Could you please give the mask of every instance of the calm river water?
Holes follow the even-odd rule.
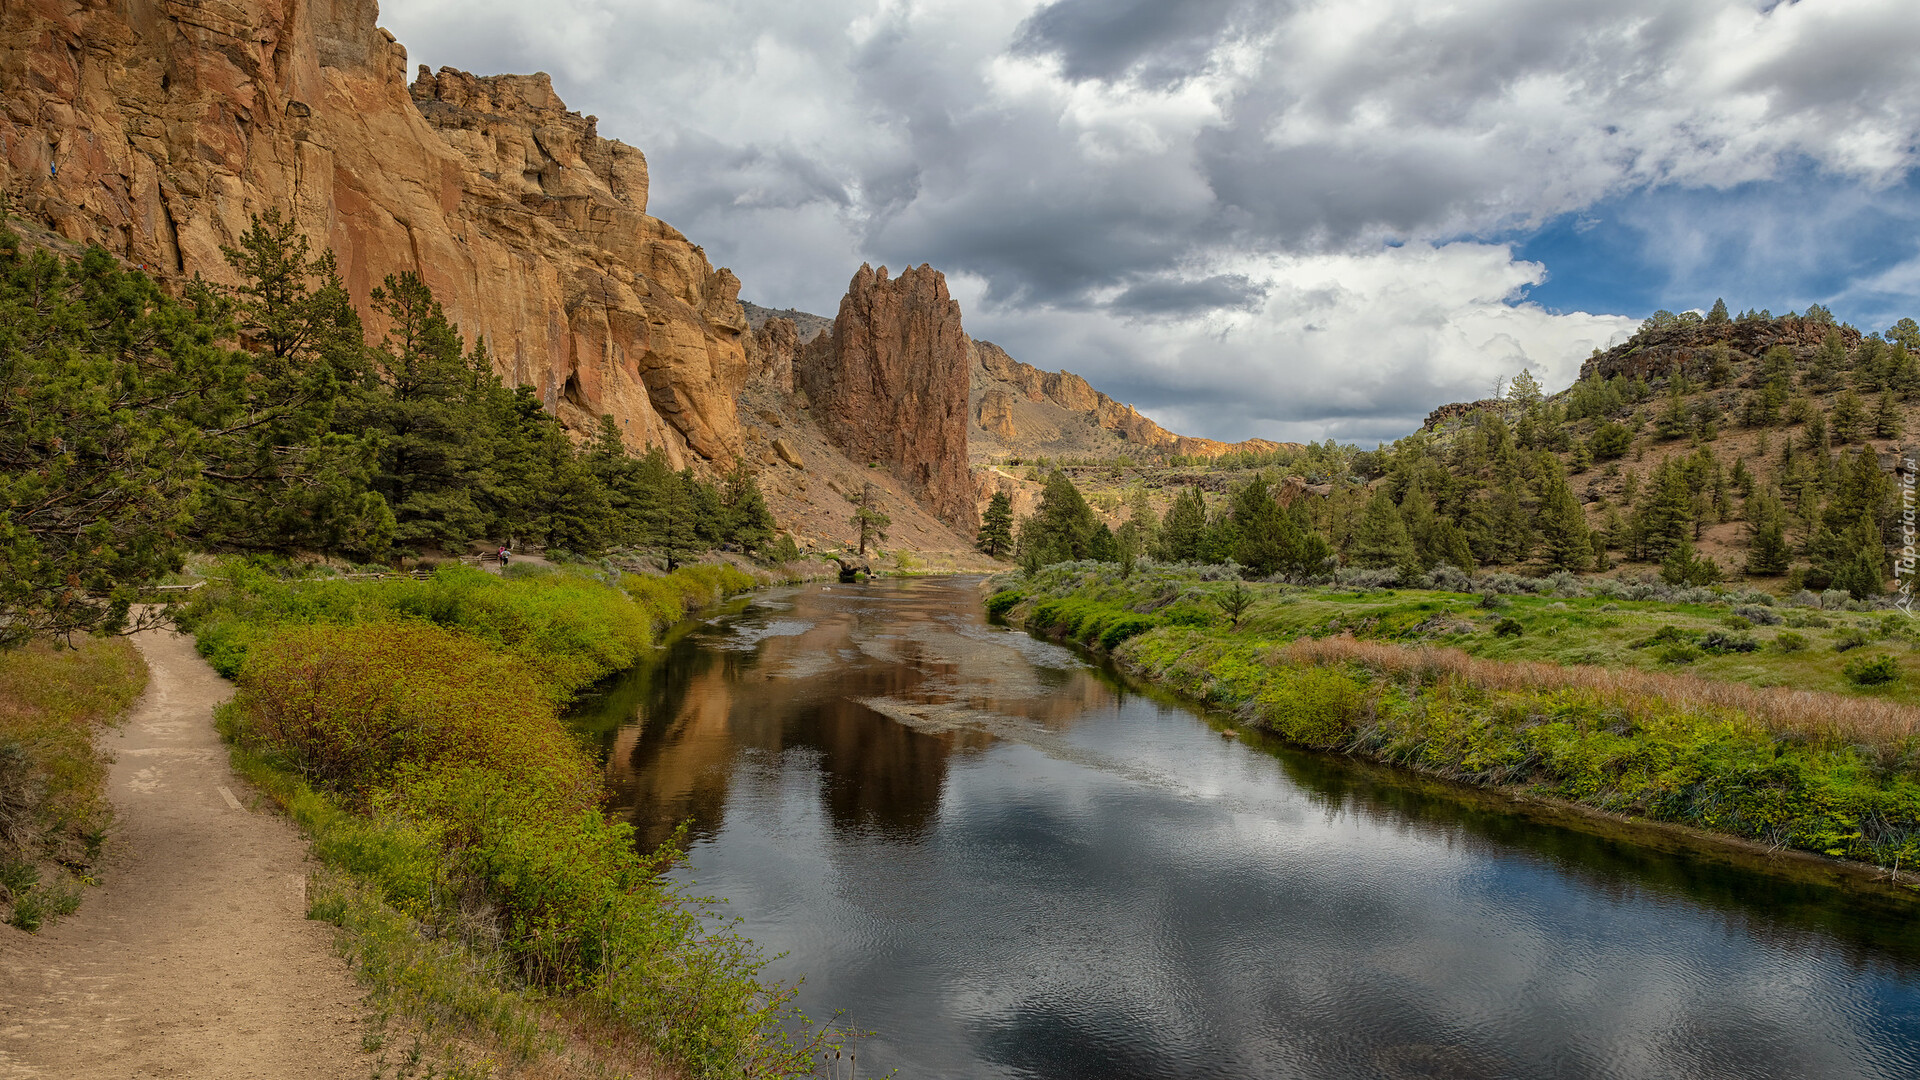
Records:
[[[574,721],[603,745],[618,806],[651,845],[692,819],[689,869],[700,893],[725,896],[785,980],[804,974],[802,1009],[880,1033],[861,1045],[861,1074],[911,1078],[1424,1077],[1920,1078],[1920,925],[1897,905],[1861,891],[1781,878],[1665,844],[1509,814],[1493,802],[1369,767],[1227,739],[1195,711],[1142,695],[1063,648],[985,622],[976,581],[933,580],[766,591],[695,624],[652,665],[618,679],[580,707]]]

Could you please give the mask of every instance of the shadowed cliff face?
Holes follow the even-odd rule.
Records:
[[[95,243],[163,275],[232,280],[220,251],[248,227],[249,216],[274,207],[291,214],[316,244],[332,248],[358,302],[388,273],[414,270],[430,285],[469,338],[483,337],[504,379],[538,387],[548,406],[577,431],[612,412],[635,449],[662,445],[675,467],[725,468],[742,449],[733,399],[748,375],[738,281],[667,224],[646,215],[647,169],[639,151],[597,136],[595,119],[567,111],[544,75],[480,78],[446,69],[406,85],[406,51],[378,26],[372,0],[144,0],[87,9],[70,0],[10,0],[0,11],[0,176],[17,212],[77,243]]]
[[[978,524],[967,461],[969,350],[958,304],[949,295],[943,274],[926,265],[911,269],[890,281],[885,266],[876,271],[864,263],[854,276],[831,330],[802,347],[792,363],[796,379],[828,435],[854,462],[870,461],[885,465],[915,493],[942,522],[970,533]]]

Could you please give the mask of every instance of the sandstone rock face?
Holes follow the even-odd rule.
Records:
[[[979,425],[982,429],[1009,443],[1017,439],[1018,433],[1013,416],[1011,401],[1006,392],[996,389],[985,392],[981,398],[976,414]]]
[[[775,317],[765,321],[747,337],[747,354],[750,372],[749,385],[777,390],[790,395],[794,388],[794,360],[801,343],[795,323],[789,318]]]
[[[1003,445],[999,448],[1019,454],[1058,453],[1099,455],[1125,449],[1117,443],[1168,454],[1215,457],[1231,452],[1266,452],[1299,445],[1252,439],[1234,443],[1176,435],[1144,416],[1134,408],[1092,388],[1084,378],[1070,372],[1046,372],[1015,359],[990,341],[971,342],[971,385],[977,429]]]
[[[949,295],[944,275],[923,264],[889,281],[887,270],[863,265],[852,279],[831,330],[802,348],[795,364],[796,379],[828,436],[856,462],[881,462],[945,523],[968,532],[977,526],[973,487],[967,466],[969,350],[958,304]]]
[[[749,375],[738,281],[667,224],[646,215],[647,168],[638,150],[598,137],[595,119],[566,111],[544,75],[480,78],[447,69],[406,84],[406,51],[378,26],[374,0],[170,0],[109,5],[60,0],[6,0],[0,16],[0,181],[18,212],[77,242],[96,243],[163,276],[232,280],[220,250],[247,228],[250,215],[279,207],[318,245],[334,249],[351,293],[361,305],[386,273],[418,272],[470,339],[483,337],[504,379],[537,387],[550,407],[575,430],[588,431],[602,412],[616,415],[632,447],[662,445],[676,467],[721,468],[741,451],[734,397]]]

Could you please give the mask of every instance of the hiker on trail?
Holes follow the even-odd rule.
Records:
[[[503,545],[499,550],[498,555],[499,560],[503,567],[509,564],[510,551]]]

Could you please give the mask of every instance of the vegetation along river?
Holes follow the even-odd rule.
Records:
[[[786,980],[804,974],[802,1010],[880,1033],[861,1045],[860,1074],[917,1078],[1342,1077],[1920,1077],[1920,931],[1910,907],[1862,889],[1772,872],[1709,851],[1593,822],[1564,822],[1386,770],[1226,737],[1200,712],[1140,692],[1069,650],[987,622],[975,580],[931,579],[762,591],[690,627],[652,664],[606,685],[574,718],[605,750],[617,805],[651,845],[691,818],[689,873],[702,893],[724,896]]]

